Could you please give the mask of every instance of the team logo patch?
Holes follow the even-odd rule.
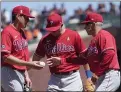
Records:
[[[23,10],[20,10],[21,15],[23,12]]]
[[[67,37],[67,41],[71,40],[69,39],[71,38]]]
[[[3,50],[5,47],[5,45],[0,46],[2,47]]]
[[[98,49],[97,48],[93,46],[89,46],[88,49],[88,56],[89,56],[93,54],[98,54]]]
[[[51,26],[53,23],[53,21],[50,21]]]

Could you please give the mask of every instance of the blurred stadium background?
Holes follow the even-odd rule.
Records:
[[[55,12],[59,14],[63,17],[66,27],[67,27],[74,30],[75,31],[77,31],[83,39],[87,47],[91,39],[91,36],[88,36],[84,29],[84,26],[79,23],[84,20],[85,16],[86,13],[95,12],[97,12],[103,15],[104,19],[104,23],[103,28],[110,32],[112,34],[113,34],[116,39],[118,52],[117,51],[120,64],[120,60],[121,54],[120,55],[121,49],[121,28],[120,24],[121,18],[120,19],[121,6],[121,2],[1,2],[1,24],[2,22],[1,28],[1,32],[3,28],[11,22],[11,11],[14,6],[19,5],[23,5],[27,6],[31,8],[31,14],[36,17],[35,19],[31,19],[26,29],[26,34],[29,45],[30,54],[31,58],[37,46],[38,42],[41,38],[43,36],[46,34],[45,26],[46,24],[46,19],[48,15]],[[50,73],[48,69],[48,67],[47,65],[44,69],[40,70],[30,70],[29,73],[33,83],[33,89],[36,91],[45,91],[47,86],[47,83],[49,79]],[[84,83],[85,77],[85,75],[82,67],[80,70],[80,72]],[[46,58],[42,59],[45,60],[45,59]]]

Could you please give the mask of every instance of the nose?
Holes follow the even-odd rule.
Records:
[[[29,21],[29,17],[27,17],[26,19],[27,23]]]

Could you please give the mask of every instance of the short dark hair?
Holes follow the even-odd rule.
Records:
[[[12,12],[12,24],[14,22],[16,18],[16,14],[13,14]]]

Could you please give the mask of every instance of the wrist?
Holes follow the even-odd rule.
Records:
[[[85,70],[85,71],[87,78],[91,78],[92,76],[92,72],[89,70]]]
[[[29,78],[29,75],[27,69],[24,74],[25,78]]]

